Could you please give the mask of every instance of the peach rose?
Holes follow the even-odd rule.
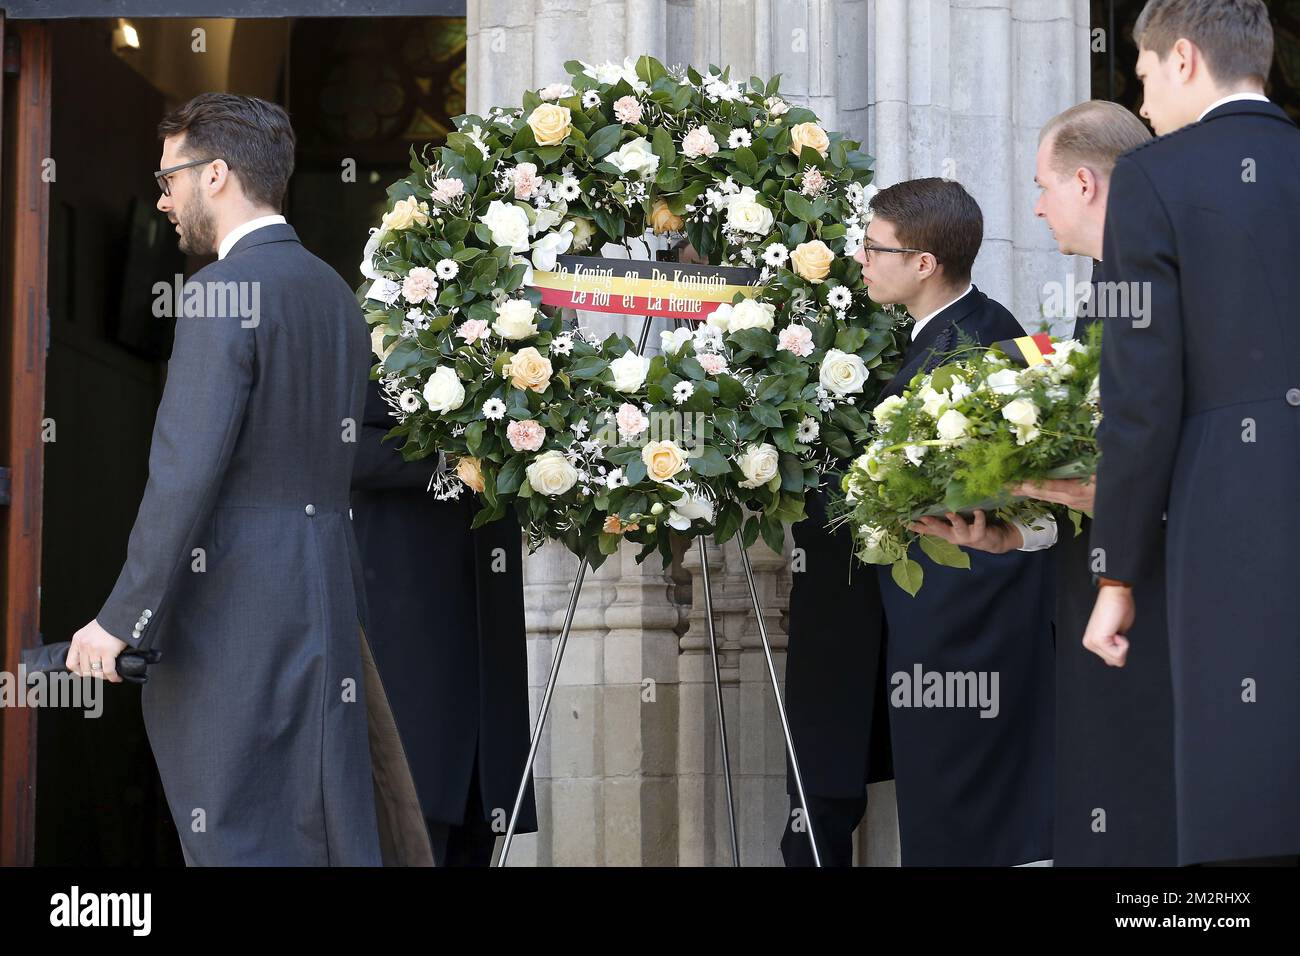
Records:
[[[531,346],[521,349],[510,361],[508,367],[511,384],[518,388],[531,390],[539,393],[545,391],[550,383],[553,370],[550,360],[539,353],[536,348]]]
[[[791,253],[791,262],[795,272],[802,277],[812,282],[820,282],[828,276],[834,254],[820,239],[798,244]]]
[[[483,493],[485,486],[484,476],[481,469],[481,462],[479,458],[466,456],[458,459],[456,465],[455,472],[462,482],[476,493]]]
[[[558,145],[567,137],[571,128],[571,113],[569,108],[549,103],[542,103],[533,110],[526,122],[533,132],[538,146]]]
[[[666,201],[662,198],[657,198],[655,202],[649,218],[654,234],[658,235],[669,232],[680,232],[685,224],[683,218],[672,213]]]
[[[801,153],[803,146],[811,147],[824,157],[826,156],[829,148],[829,139],[823,128],[816,123],[806,122],[791,127],[791,140],[790,151],[797,156]]]
[[[686,456],[682,449],[672,440],[648,442],[642,449],[642,459],[646,466],[648,477],[657,482],[668,481],[686,467]]]

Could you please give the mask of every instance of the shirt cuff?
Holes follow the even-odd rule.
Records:
[[[1053,516],[1049,515],[1035,519],[1033,525],[1029,525],[1017,519],[1012,519],[1010,524],[1020,530],[1024,542],[1017,550],[1025,552],[1031,552],[1043,550],[1051,547],[1056,543],[1058,536],[1057,524]]]

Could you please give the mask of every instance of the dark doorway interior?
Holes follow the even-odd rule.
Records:
[[[452,116],[464,111],[465,19],[417,18],[133,21],[137,46],[123,45],[122,20],[53,20],[54,74],[49,266],[50,324],[45,415],[53,425],[53,440],[45,445],[41,628],[45,641],[66,640],[97,613],[116,580],[145,485],[153,419],[163,389],[171,326],[152,315],[153,283],[191,274],[208,260],[187,259],[176,250],[174,233],[156,208],[157,122],[167,110],[201,91],[217,89],[256,95],[287,106],[300,143],[285,214],[306,244],[355,287],[367,229],[378,221],[387,183],[407,172],[409,149],[444,138]],[[46,709],[38,714],[35,859],[38,865],[180,865],[181,854],[140,715],[140,689],[125,683],[107,689],[102,717],[86,720],[79,711]],[[355,176],[345,175],[345,160],[354,160]]]

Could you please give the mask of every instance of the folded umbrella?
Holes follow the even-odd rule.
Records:
[[[67,672],[66,659],[72,642],[66,641],[43,645],[22,651],[22,662],[28,673],[45,672],[53,673]],[[147,665],[159,662],[161,655],[157,649],[138,649],[127,647],[116,659],[117,673],[126,681],[142,685],[148,681]]]

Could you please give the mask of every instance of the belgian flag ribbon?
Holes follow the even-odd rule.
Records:
[[[1003,353],[1011,360],[1027,367],[1042,364],[1045,360],[1044,356],[1054,351],[1050,335],[1045,333],[1029,336],[1024,336],[996,342],[992,346]]]
[[[591,311],[676,318],[703,321],[721,305],[732,303],[737,294],[754,297],[761,289],[758,269],[681,263],[560,255],[554,271],[534,270],[531,285],[540,291],[543,304]]]

